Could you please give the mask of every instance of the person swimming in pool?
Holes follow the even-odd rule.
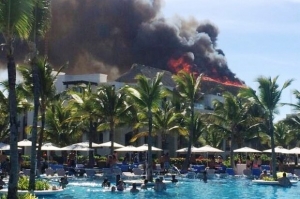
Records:
[[[125,185],[123,181],[121,180],[119,180],[117,186],[117,190],[120,191],[124,191],[125,187]]]
[[[134,184],[133,182],[132,187],[130,190],[131,193],[138,193],[139,191],[137,188],[137,186],[135,182]]]
[[[286,174],[284,171],[283,176],[284,177],[279,178],[278,181],[280,186],[286,187],[290,187],[292,185],[290,181],[286,176]]]
[[[162,180],[158,178],[155,180],[154,190],[157,192],[161,192],[166,190],[166,186],[164,182],[160,181]]]

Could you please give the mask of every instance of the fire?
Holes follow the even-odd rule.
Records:
[[[178,58],[179,59],[172,58],[168,61],[168,65],[169,67],[172,72],[177,74],[179,71],[183,70],[186,72],[195,74],[196,76],[199,75],[199,71],[198,73],[193,66],[193,60],[189,59],[190,58],[184,55]],[[231,86],[239,87],[241,88],[246,86],[241,82],[237,80],[229,80],[229,78],[225,76],[220,77],[209,77],[206,75],[205,75],[202,80],[207,81],[214,82],[227,86]],[[214,67],[211,68],[212,73],[216,75],[217,76],[218,73],[216,68]]]
[[[192,65],[185,60],[187,59],[183,56],[177,59],[172,58],[168,61],[168,65],[172,71],[172,72],[177,73],[182,70],[184,70],[186,72],[191,73],[192,71]]]
[[[223,81],[218,79],[215,79],[205,76],[202,78],[203,79],[201,80],[214,82],[228,86],[233,86],[242,88],[246,87],[245,85],[240,82],[227,80],[224,81],[223,79]]]

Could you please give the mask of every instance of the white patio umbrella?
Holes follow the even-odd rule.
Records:
[[[63,147],[59,150],[77,151],[89,151],[94,149],[92,149],[81,145],[75,144],[73,144],[65,147]]]
[[[98,144],[98,147],[111,147],[111,141],[109,141],[104,143]],[[117,148],[126,147],[122,145],[115,142],[114,143],[114,147]]]
[[[296,147],[287,151],[288,154],[300,154],[300,148],[298,147]]]
[[[277,153],[288,153],[289,151],[289,150],[282,147],[282,146],[278,146],[274,148],[276,154]],[[266,149],[268,150],[264,150],[263,152],[270,153],[272,153],[272,149]]]
[[[43,150],[47,151],[47,158],[49,161],[49,151],[61,151],[61,148],[60,147],[56,147],[53,143],[46,143],[42,145],[41,150]]]
[[[52,151],[58,151],[63,150],[59,147],[57,147],[52,143],[46,143],[42,145],[41,150]]]
[[[204,151],[199,150],[199,148],[192,146],[191,148],[191,152],[193,153],[202,152],[206,152]],[[188,147],[187,147],[180,149],[176,150],[176,152],[183,153],[187,153],[188,149]]]
[[[81,145],[85,147],[89,147],[89,141],[83,141],[85,142],[76,143],[76,145]],[[99,144],[92,142],[92,147],[101,147],[100,144]]]
[[[10,146],[11,145],[7,144],[0,142],[0,151],[5,150],[10,150]],[[18,149],[22,149],[20,148],[18,147]]]
[[[233,150],[233,152],[242,153],[261,153],[261,151],[248,147],[244,147],[237,149]]]
[[[136,148],[139,149],[140,149],[144,151],[148,151],[148,144],[144,144]],[[152,151],[162,151],[162,149],[152,146],[152,148],[151,146]]]
[[[203,152],[214,152],[212,153],[216,152],[215,153],[221,152],[225,152],[224,151],[217,148],[215,148],[209,145],[206,145],[197,149]]]
[[[215,153],[225,152],[224,151],[217,148],[215,148],[209,145],[206,145],[197,149],[207,153],[207,157],[208,157],[208,153],[210,152]],[[208,167],[208,163],[207,161],[207,165]]]
[[[78,158],[77,152],[80,151],[88,151],[95,150],[87,147],[85,147],[81,145],[76,144],[72,144],[72,145],[67,146],[60,149],[60,150],[75,151],[76,151],[76,164],[77,162],[77,156]]]
[[[11,145],[7,144],[0,142],[0,148],[9,146]]]
[[[119,151],[120,153],[120,151],[127,152],[134,152],[139,151],[143,151],[145,150],[139,149],[137,147],[130,145],[128,146],[126,146],[115,150],[115,151]]]
[[[24,140],[18,142],[18,146],[24,147],[31,146],[32,146],[32,142],[29,140],[28,139],[24,139]],[[38,147],[38,144],[37,145]]]

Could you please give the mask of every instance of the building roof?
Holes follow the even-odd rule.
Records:
[[[133,64],[130,70],[123,74],[114,81],[118,82],[131,83],[135,83],[137,82],[135,78],[138,75],[143,75],[150,79],[154,78],[156,76],[157,72],[163,72],[163,76],[162,81],[163,85],[169,87],[175,87],[175,84],[172,78],[172,74],[171,72],[160,69],[142,65],[137,64]]]

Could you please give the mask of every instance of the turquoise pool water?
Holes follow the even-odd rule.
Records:
[[[239,179],[216,179],[210,180],[206,183],[197,179],[181,179],[179,183],[168,185],[167,191],[163,193],[157,193],[152,190],[141,191],[134,195],[127,190],[124,192],[118,192],[112,193],[100,187],[101,181],[97,180],[89,181],[84,180],[78,181],[71,181],[63,194],[53,196],[49,197],[49,196],[40,197],[38,198],[51,199],[57,198],[66,199],[125,199],[138,198],[145,199],[149,198],[158,199],[191,199],[195,198],[216,199],[235,199],[239,198],[248,199],[275,199],[298,198],[300,197],[300,184],[287,188],[277,186],[263,185],[253,185],[250,180],[238,178]]]

